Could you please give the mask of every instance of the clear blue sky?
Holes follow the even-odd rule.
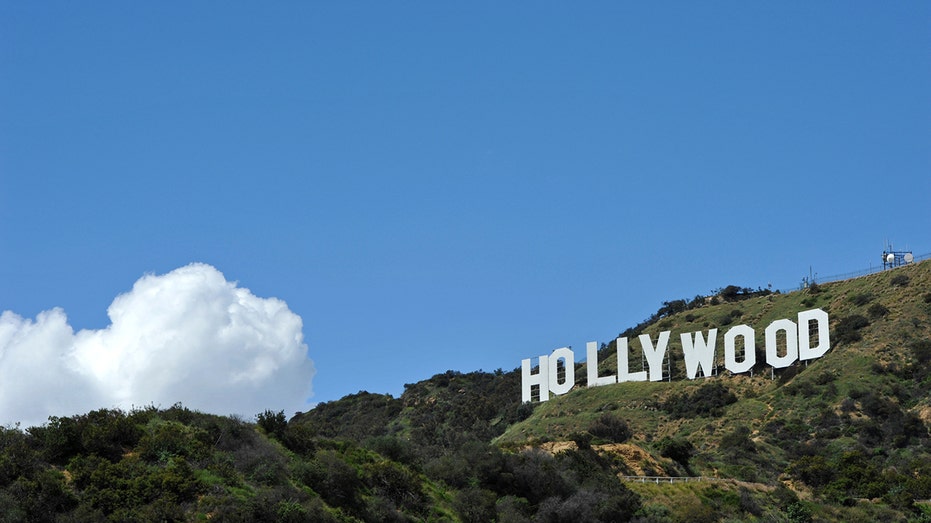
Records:
[[[404,385],[446,370],[517,368],[521,359],[592,340],[605,342],[650,315],[666,300],[692,297],[726,285],[796,287],[810,269],[825,276],[878,265],[885,240],[919,254],[931,252],[931,2],[467,2],[27,2],[0,0],[0,308],[27,318],[60,306],[73,330],[108,328],[107,307],[145,274],[162,275],[196,261],[211,265],[259,298],[278,297],[303,320],[304,341],[315,368],[312,403],[364,390],[400,395]]]

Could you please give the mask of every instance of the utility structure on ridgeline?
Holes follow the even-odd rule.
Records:
[[[910,251],[895,251],[893,248],[891,243],[889,243],[887,248],[883,251],[882,256],[883,268],[887,269],[909,264],[914,261],[914,254]]]

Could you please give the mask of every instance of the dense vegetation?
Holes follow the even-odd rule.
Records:
[[[48,424],[26,430],[0,429],[0,521],[285,521],[530,521],[579,521],[628,521],[640,507],[639,498],[616,479],[609,462],[592,450],[575,450],[554,456],[536,449],[511,454],[475,438],[442,452],[435,450],[448,442],[429,439],[424,446],[386,434],[367,434],[361,443],[352,438],[331,439],[317,436],[305,423],[283,423],[284,413],[262,412],[254,425],[239,419],[198,413],[177,405],[169,409],[101,410],[74,417],[52,418]]]
[[[821,359],[772,372],[761,364],[749,375],[716,377],[691,381],[673,364],[671,382],[644,382],[585,388],[585,364],[578,364],[576,389],[544,403],[520,404],[520,372],[447,372],[408,386],[400,397],[360,392],[288,418],[283,412],[265,411],[248,420],[196,412],[179,405],[167,409],[99,410],[73,417],[54,417],[41,427],[0,427],[0,522],[15,521],[545,521],[930,521],[931,468],[931,265],[927,262],[850,281],[819,285],[786,295],[728,285],[709,297],[667,302],[652,316],[626,333],[687,332],[739,322],[759,326],[816,306],[831,314],[831,350]],[[703,476],[706,481],[668,484],[618,480],[618,476]],[[614,365],[615,351],[606,343],[601,354],[607,369]]]

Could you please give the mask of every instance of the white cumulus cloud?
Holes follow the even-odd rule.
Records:
[[[41,313],[32,321],[7,310],[0,315],[0,425],[21,422],[24,427],[44,423],[50,415],[60,416],[76,414],[95,409],[153,405],[167,407],[179,401],[189,408],[220,414],[239,414],[249,417],[266,409],[283,410],[289,415],[305,408],[315,371],[303,339],[302,319],[277,298],[261,298],[229,281],[213,266],[193,263],[163,275],[147,275],[139,279],[130,291],[117,297],[107,309],[111,324],[105,329],[73,331],[63,310],[57,308]]]

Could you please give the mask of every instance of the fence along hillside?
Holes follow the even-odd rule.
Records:
[[[878,266],[851,272],[850,272],[823,277],[817,276],[812,277],[810,281],[804,278],[803,281],[798,287],[789,289],[781,289],[778,291],[784,294],[801,290],[814,283],[821,284],[852,279],[870,275],[888,270],[893,270],[905,265],[901,265],[896,267],[891,267]],[[931,259],[931,253],[927,253],[919,256],[915,256],[913,261],[909,265]]]

